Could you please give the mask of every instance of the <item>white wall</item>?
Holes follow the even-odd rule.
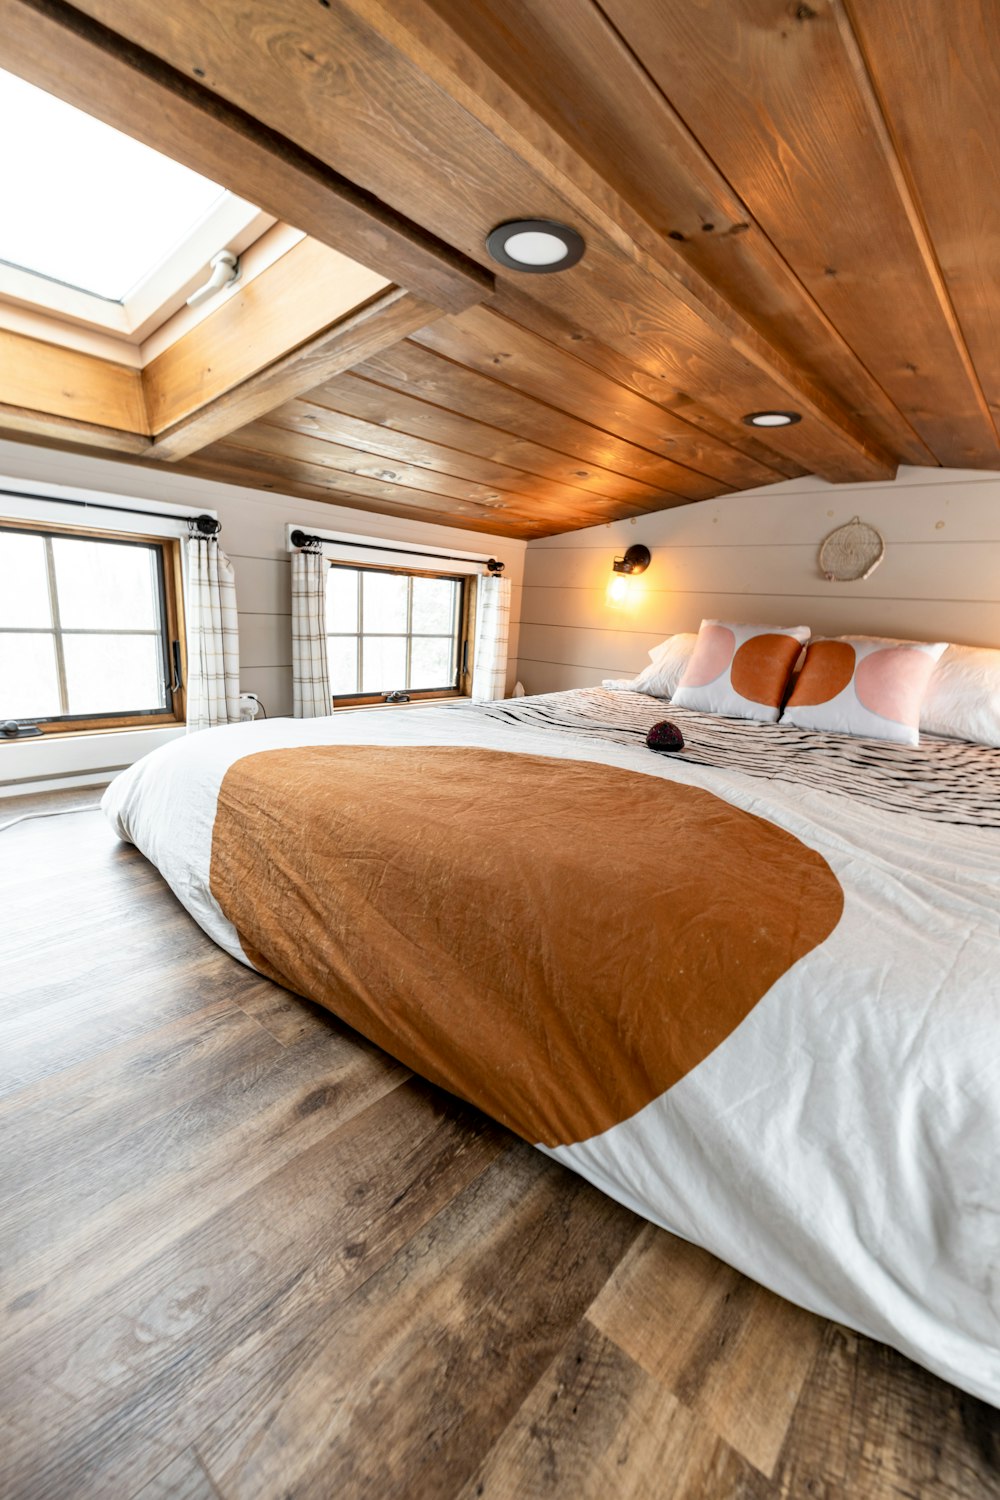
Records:
[[[812,476],[644,517],[532,542],[527,548],[521,609],[519,674],[529,694],[595,684],[604,676],[628,676],[647,664],[647,649],[673,631],[696,630],[703,617],[775,624],[808,624],[818,634],[862,633],[1000,646],[1000,473],[907,468],[892,482],[836,487]],[[828,583],[819,572],[816,553],[824,536],[857,514],[881,530],[887,545],[886,558],[869,580],[852,584]],[[634,595],[626,607],[609,606],[605,594],[613,557],[637,541],[650,547],[653,559],[646,573],[633,582]]]
[[[513,684],[518,645],[517,635],[525,543],[498,536],[370,513],[274,493],[194,479],[171,472],[169,466],[141,467],[0,440],[0,476],[77,487],[105,493],[184,506],[194,513],[207,509],[216,511],[222,523],[221,544],[234,563],[239,611],[241,690],[257,693],[270,716],[292,713],[290,592],[290,570],[285,528],[288,523],[385,539],[391,543],[494,555],[504,561],[512,589],[509,689]],[[93,736],[62,737],[57,759],[54,739],[0,745],[0,791],[21,792],[30,789],[26,778],[57,774],[67,779],[78,766],[96,780],[95,757],[106,780],[107,768],[135,760],[134,744],[152,745],[153,730],[120,737],[104,734],[97,745]]]

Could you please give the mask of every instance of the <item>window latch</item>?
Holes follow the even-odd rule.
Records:
[[[383,700],[387,703],[405,703],[410,701],[409,695],[405,692],[401,690],[394,690],[383,695]]]
[[[41,732],[37,725],[23,723],[13,720],[7,720],[0,725],[0,732],[6,739],[13,739],[22,737],[39,736]]]
[[[170,684],[170,692],[175,693],[180,691],[182,687],[180,641],[175,639],[171,644],[173,671],[173,679]]]

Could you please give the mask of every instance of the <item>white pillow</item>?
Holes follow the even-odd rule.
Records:
[[[675,705],[704,712],[775,723],[778,719],[792,672],[811,631],[806,626],[779,627],[703,619],[694,651],[673,699]]]
[[[697,640],[697,635],[693,633],[678,633],[662,642],[650,651],[651,664],[633,679],[607,679],[601,685],[610,690],[640,692],[656,697],[671,698],[675,691],[691,657]]]
[[[1000,650],[951,645],[934,667],[920,709],[920,727],[923,731],[976,742],[985,745],[1000,748]]]

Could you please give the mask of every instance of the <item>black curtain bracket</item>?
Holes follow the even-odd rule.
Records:
[[[216,538],[221,531],[221,522],[205,513],[199,516],[187,518],[187,522],[190,536],[195,537]]]

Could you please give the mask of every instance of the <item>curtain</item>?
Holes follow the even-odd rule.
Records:
[[[494,575],[479,578],[477,602],[477,627],[472,692],[472,701],[483,702],[504,697],[506,683],[511,587],[510,580]]]
[[[296,719],[329,716],[333,712],[327,659],[326,620],[326,584],[329,567],[319,549],[293,551],[292,556],[292,648],[293,670],[293,712]]]
[[[186,634],[188,669],[187,690],[187,732],[191,732],[239,721],[239,660],[237,606],[233,566],[214,537],[190,536],[186,542],[187,583],[186,594]]]

